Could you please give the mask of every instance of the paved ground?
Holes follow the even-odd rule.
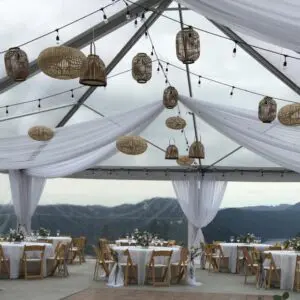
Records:
[[[196,299],[211,300],[258,300],[258,295],[267,295],[282,294],[283,291],[277,290],[272,290],[256,289],[254,284],[243,285],[243,276],[239,275],[214,273],[209,273],[203,270],[197,270],[197,277],[203,284],[199,287],[193,287],[182,285],[175,285],[168,288],[158,287],[146,286],[142,287],[134,285],[127,288],[117,289],[106,288],[105,282],[101,281],[96,282],[92,280],[93,275],[94,261],[89,261],[82,265],[69,266],[70,277],[66,278],[51,277],[41,280],[36,280],[26,281],[22,279],[16,280],[0,280],[0,300],[57,300],[65,298],[71,300],[76,300],[81,299],[90,300],[95,298],[89,298],[83,294],[73,295],[79,292],[98,295],[96,299],[103,299],[112,300],[114,295],[118,295],[118,299],[132,299],[155,300],[163,296],[152,292],[171,292],[166,300],[175,299],[179,299],[176,295],[182,296],[185,292],[189,297],[183,299],[195,299],[195,293],[202,297]],[[290,293],[290,300],[300,300],[300,293]],[[246,297],[246,295],[257,295],[256,298]],[[145,299],[141,296],[140,292],[144,292]],[[78,298],[66,298],[71,295]],[[101,292],[104,298],[99,298]],[[126,295],[122,294],[125,290]],[[266,298],[263,300],[270,300]],[[108,295],[111,295],[109,299]]]

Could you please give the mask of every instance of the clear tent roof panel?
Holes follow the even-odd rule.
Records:
[[[235,58],[232,57],[233,42],[225,40],[200,32],[201,46],[201,55],[199,60],[194,64],[190,66],[192,72],[244,88],[261,92],[268,95],[297,100],[298,96],[243,51],[239,48]],[[166,85],[161,71],[157,74],[156,69],[157,65],[154,61],[152,79],[146,85],[141,85],[135,82],[131,75],[131,71],[109,79],[107,88],[98,88],[85,103],[104,115],[110,116],[130,110],[162,99],[162,94]],[[14,33],[7,45],[9,46],[22,42],[24,38],[29,39],[72,20],[99,7],[99,1],[90,1],[87,6],[79,1],[60,1],[59,4],[51,3],[46,5],[51,7],[47,13],[51,23],[44,22],[47,18],[43,5],[37,2],[36,11],[42,10],[42,14],[37,16],[36,24],[32,24],[27,16],[22,19],[29,24],[26,28],[26,34]],[[78,86],[78,80],[64,81],[52,79],[41,73],[0,95],[0,101],[1,105],[42,97]],[[233,97],[229,96],[230,88],[222,86],[203,80],[198,88],[198,76],[192,76],[192,85],[194,97],[203,100],[252,109],[256,109],[261,97],[236,90]],[[177,59],[175,49],[175,37],[180,28],[180,23],[160,17],[149,31],[159,57],[184,69],[184,65]],[[183,133],[169,130],[165,125],[166,118],[177,114],[177,109],[164,111],[141,135],[165,150],[173,137],[181,153],[186,154],[186,143]],[[206,150],[206,159],[201,163],[210,164],[239,146],[197,118],[198,130]],[[0,136],[6,136],[20,134],[25,134],[32,125],[40,124],[53,127],[60,121],[69,109],[65,108],[45,113],[1,123],[0,130]],[[142,24],[138,23],[137,29],[132,22],[96,42],[97,52],[107,65]],[[162,166],[177,165],[174,161],[170,162],[164,159],[164,153],[149,145],[147,152],[142,155],[134,157],[118,154],[100,165],[107,165]],[[246,150],[241,150],[222,162],[221,165],[253,166],[269,166],[274,165]],[[138,42],[112,71],[112,75],[131,69],[131,62],[134,55],[139,52],[151,53],[151,44],[148,38],[142,37]],[[60,35],[62,43],[96,24],[102,17],[100,13],[61,31]],[[183,11],[184,21],[194,26],[223,35],[219,30],[203,17],[191,11]],[[168,78],[181,94],[188,95],[188,86],[185,72],[169,66]],[[46,47],[55,45],[55,34],[28,45],[24,49],[28,53],[30,60],[36,58],[40,51]],[[74,98],[67,94],[48,100],[43,100],[42,107],[47,108],[65,104],[70,104],[78,99],[87,89],[83,88],[74,92]],[[82,106],[67,124],[67,126],[101,117],[99,115]],[[192,118],[180,103],[181,114],[187,121],[186,135],[190,145],[195,139]],[[19,106],[11,109],[9,114],[18,114],[36,110],[37,102],[29,105]],[[106,11],[108,18],[113,12],[125,8],[124,4],[120,3],[113,6]],[[178,12],[164,12],[165,15],[179,20]],[[6,116],[5,109],[0,109],[0,118]],[[84,47],[83,52],[88,55],[89,47]],[[1,60],[0,70],[4,72],[3,60]],[[67,18],[63,17],[61,10],[65,11]],[[279,107],[287,103],[278,101]],[[112,2],[108,0],[101,5]],[[7,24],[12,21],[7,18]],[[62,10],[59,5],[64,5]]]

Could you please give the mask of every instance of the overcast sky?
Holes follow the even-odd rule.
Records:
[[[191,66],[191,72],[225,82],[230,84],[281,98],[295,100],[299,97],[238,47],[236,58],[231,57],[234,43],[200,32],[201,50],[200,59]],[[99,8],[99,3],[108,4],[110,0],[100,1],[58,0],[45,2],[36,0],[29,0],[25,3],[21,2],[16,6],[12,1],[2,0],[0,6],[3,17],[0,33],[2,50],[24,42]],[[52,179],[48,181],[40,203],[44,204],[53,203],[98,204],[114,205],[126,202],[136,202],[156,196],[174,197],[174,193],[170,182],[99,181],[92,180]],[[110,79],[106,89],[99,89],[88,99],[87,103],[105,115],[113,115],[161,99],[163,91],[166,86],[162,74],[157,74],[154,63],[152,80],[145,85],[139,85],[132,78],[130,72]],[[263,204],[274,205],[282,203],[295,203],[299,194],[299,184],[279,183],[229,183],[222,206],[228,207]],[[77,80],[63,81],[52,79],[42,73],[0,95],[0,100],[3,105],[34,99],[75,87],[79,85]],[[202,80],[201,88],[197,85],[198,77],[192,75],[192,85],[194,97],[203,100],[256,110],[261,97],[237,91],[230,97],[230,88],[218,85]],[[180,67],[185,67],[176,59],[175,46],[175,36],[180,28],[179,24],[161,17],[149,30],[159,57],[175,64]],[[69,109],[61,109],[56,111],[1,123],[0,132],[1,137],[26,134],[30,127],[37,124],[54,127]],[[202,164],[209,164],[236,148],[236,144],[198,119],[197,126],[206,150],[206,158]],[[164,126],[165,118],[176,114],[176,110],[165,110],[141,135],[163,148],[167,147],[170,138],[174,138],[181,153],[185,155],[185,141],[181,132],[172,132]],[[140,22],[137,28],[131,23],[97,42],[97,52],[107,65],[139,27]],[[104,165],[165,166],[175,164],[164,159],[164,154],[150,146],[145,154],[135,157],[119,154],[103,163]],[[240,166],[274,166],[273,164],[243,149],[225,160],[219,165]],[[63,42],[96,24],[102,19],[103,14],[99,13],[60,31],[60,38]],[[111,74],[115,74],[131,68],[132,57],[139,52],[151,53],[150,40],[143,37],[129,52]],[[23,47],[31,60],[35,59],[43,48],[55,45],[55,34],[47,37]],[[168,76],[172,85],[176,87],[181,94],[188,95],[187,83],[185,73],[170,66]],[[189,24],[200,28],[219,33],[207,20],[193,12],[184,12],[184,18]],[[86,108],[81,108],[67,125],[79,123],[100,117]],[[6,203],[10,200],[9,183],[6,175],[0,175],[0,203]],[[69,94],[43,101],[42,108],[46,108],[73,102]],[[37,103],[9,108],[9,116],[37,110]],[[194,140],[192,118],[181,104],[181,111],[188,124],[186,132],[190,144]],[[299,61],[289,62],[286,74],[298,81]],[[282,57],[262,53],[278,67],[282,67]],[[121,2],[106,10],[108,17],[125,6]],[[0,60],[0,76],[5,75],[2,58]],[[170,12],[165,14],[178,20],[177,12]],[[83,89],[75,93],[75,100],[86,90]],[[0,118],[5,117],[5,109],[0,110]],[[88,46],[82,51],[88,55]],[[278,102],[279,107],[286,103]],[[251,39],[254,44],[259,42]]]

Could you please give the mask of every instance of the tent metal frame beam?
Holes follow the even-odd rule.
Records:
[[[213,174],[219,180],[224,180],[234,182],[300,182],[300,174],[293,171],[282,168],[254,168],[242,167],[238,168],[234,167],[215,167],[210,169],[206,168],[209,166],[203,166],[204,172],[196,168],[169,167],[165,166],[159,167],[125,167],[104,166],[102,167],[98,167],[92,168],[67,176],[67,178],[88,179],[128,180],[144,180],[165,181],[169,181],[175,178],[180,179],[197,174],[204,176]]]
[[[110,63],[106,69],[108,75],[117,65],[136,43],[145,33],[155,22],[159,18],[161,13],[171,4],[172,0],[165,0],[167,1],[159,0],[151,0],[152,5],[159,3],[158,8],[157,6],[156,12],[152,13],[150,17],[145,21],[143,26],[139,28],[139,29],[131,38]],[[56,127],[63,127],[72,117],[81,106],[90,96],[96,89],[98,87],[90,87],[79,99],[77,102],[69,111],[58,124]],[[92,41],[92,35],[91,38]]]
[[[133,4],[113,15],[109,17],[109,22],[107,23],[101,22],[89,29],[76,36],[62,45],[81,49],[88,45],[93,39],[94,34],[94,40],[98,40],[121,27],[132,21],[131,19],[127,21],[126,14],[128,9],[132,15],[140,14],[144,11],[143,7],[147,7],[151,8],[156,5],[162,0],[140,0],[135,4]],[[9,76],[0,79],[0,94],[6,92],[6,91],[20,83],[21,82],[14,82]],[[29,63],[29,78],[39,73],[40,69],[38,68],[37,59],[36,59]]]
[[[240,47],[245,51],[264,67],[290,88],[296,93],[300,96],[300,87],[283,73],[266,59],[258,52],[251,46],[247,43],[237,34],[229,28],[209,19],[210,22],[214,25],[221,31],[234,41],[236,41],[239,47]]]

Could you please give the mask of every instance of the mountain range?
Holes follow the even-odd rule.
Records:
[[[105,237],[110,240],[114,240],[131,233],[136,228],[149,231],[158,234],[165,239],[175,239],[185,244],[187,241],[187,221],[177,201],[171,198],[153,198],[136,204],[125,204],[113,207],[109,207],[97,205],[80,206],[78,205],[48,205],[38,206],[32,221],[32,228],[37,229],[43,227],[50,229],[52,234],[56,235],[56,231],[60,230],[61,234],[76,236],[85,235],[88,239],[88,244],[95,244],[99,237]],[[293,205],[263,206],[221,209],[213,221],[202,230],[207,242],[215,240],[228,240],[230,236],[235,236],[240,234],[253,233],[258,236],[262,237],[262,240],[276,239],[284,239],[292,237],[300,232],[300,203]],[[0,206],[0,232],[4,233],[16,226],[16,218],[13,212],[13,207],[7,206]]]

